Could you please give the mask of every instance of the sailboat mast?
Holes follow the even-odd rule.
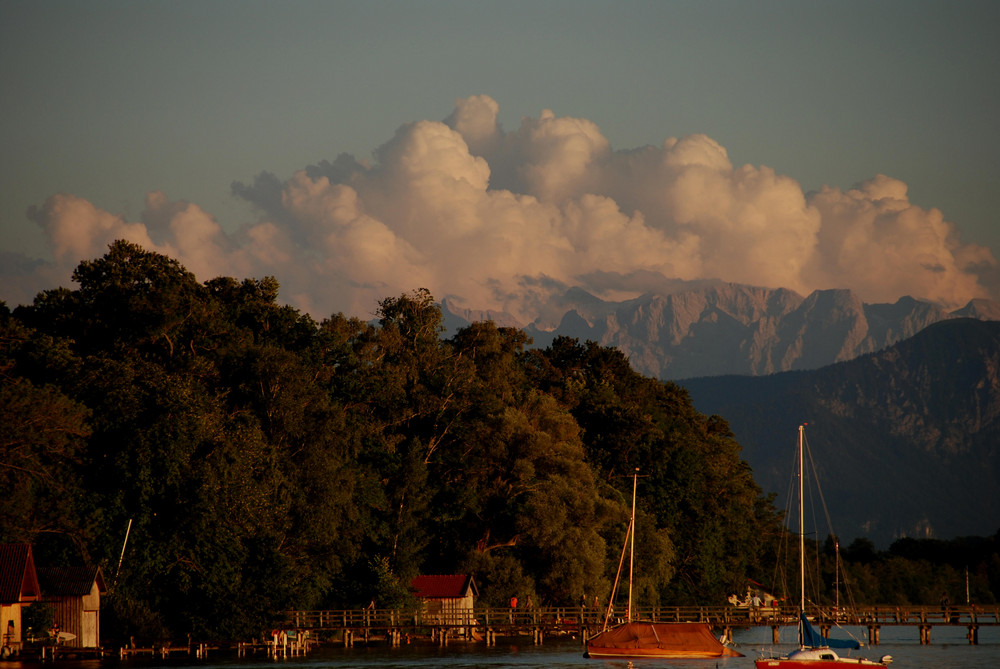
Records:
[[[633,491],[631,515],[630,550],[629,585],[627,612],[627,621],[632,622],[632,593],[633,577],[634,555],[635,519],[636,496],[638,469],[636,467],[633,480]]]
[[[804,490],[803,479],[803,457],[804,425],[799,425],[799,432],[798,453],[799,467],[799,533],[800,573],[800,615],[804,614],[805,608],[805,578],[804,573],[805,569],[804,548],[804,501],[803,494]],[[804,642],[802,631],[802,626],[800,621],[799,629],[800,645]]]
[[[839,576],[841,565],[839,550],[839,540],[835,540],[835,608],[839,613]]]

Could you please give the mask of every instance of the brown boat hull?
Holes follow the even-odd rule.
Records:
[[[713,635],[710,627],[703,623],[658,623],[637,621],[623,624],[595,635],[586,643],[586,656],[593,659],[645,658],[703,659],[728,656],[741,657],[740,653],[725,646]]]

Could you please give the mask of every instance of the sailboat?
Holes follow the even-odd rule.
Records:
[[[634,475],[631,520],[624,545],[614,588],[612,592],[602,631],[587,639],[585,657],[598,659],[661,658],[716,658],[725,656],[742,657],[742,654],[724,645],[713,635],[711,627],[704,623],[693,623],[638,621],[632,620],[632,588],[634,557],[634,538],[636,493],[638,468]],[[625,622],[609,628],[614,597],[616,592],[626,549],[629,549],[629,588]]]
[[[887,667],[892,661],[892,657],[887,655],[878,660],[853,657],[840,657],[834,649],[859,649],[861,644],[854,640],[827,639],[813,629],[808,620],[805,611],[804,515],[803,490],[803,459],[804,425],[800,425],[798,444],[799,517],[800,593],[799,620],[799,648],[782,657],[760,658],[755,661],[755,669],[844,669],[845,665],[865,667]]]

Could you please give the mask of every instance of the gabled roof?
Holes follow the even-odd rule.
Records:
[[[9,604],[27,601],[32,601],[38,598],[40,594],[40,590],[30,544],[0,544],[0,603]]]
[[[107,592],[100,567],[37,567],[37,573],[39,582],[45,596],[84,596],[89,594],[96,581],[99,592],[103,594]]]
[[[466,596],[471,592],[473,596],[477,594],[471,575],[424,575],[415,577],[411,582],[410,586],[416,596],[425,599],[440,599],[461,598]]]

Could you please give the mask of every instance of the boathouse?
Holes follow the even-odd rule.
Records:
[[[415,577],[411,582],[411,589],[416,597],[422,600],[424,609],[424,618],[428,623],[442,625],[468,626],[474,624],[474,598],[479,595],[471,575],[425,575]]]
[[[0,656],[5,658],[20,651],[23,638],[22,609],[39,599],[41,593],[30,544],[0,544],[0,631],[2,638],[0,645]]]
[[[43,596],[43,600],[53,606],[55,614],[55,620],[62,634],[61,645],[80,648],[100,648],[100,599],[107,591],[100,567],[37,567],[37,573]]]

